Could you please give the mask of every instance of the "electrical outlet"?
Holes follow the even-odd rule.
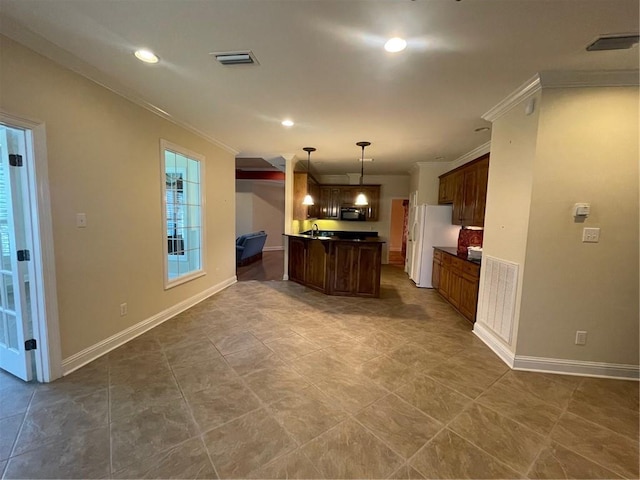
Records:
[[[127,315],[128,311],[128,308],[127,303],[124,303],[120,304],[120,316],[124,316]]]
[[[582,242],[585,243],[598,243],[599,241],[600,228],[584,228],[583,231]]]
[[[576,335],[575,342],[576,345],[586,345],[587,337],[587,331],[576,331]]]

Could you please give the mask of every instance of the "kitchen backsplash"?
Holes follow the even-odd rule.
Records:
[[[460,255],[467,255],[467,247],[472,246],[478,246],[482,247],[483,239],[483,230],[465,228],[461,228],[459,233],[457,249],[457,253]]]

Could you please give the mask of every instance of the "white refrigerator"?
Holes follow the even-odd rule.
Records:
[[[409,277],[414,281],[417,287],[426,288],[432,288],[433,247],[457,247],[458,236],[461,226],[451,225],[452,215],[452,205],[432,205],[422,204],[414,207],[410,215],[411,223],[408,238],[408,246],[410,262],[407,264]]]

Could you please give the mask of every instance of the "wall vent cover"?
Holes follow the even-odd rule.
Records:
[[[619,35],[603,35],[599,37],[586,47],[586,51],[603,51],[610,50],[629,49],[638,44],[640,36],[637,34],[621,34]]]
[[[221,52],[214,52],[210,53],[220,64],[228,66],[233,65],[260,65],[252,51],[248,50],[243,51]]]

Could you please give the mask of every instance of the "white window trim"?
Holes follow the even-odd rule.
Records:
[[[205,158],[202,154],[197,153],[164,139],[160,139],[160,156],[161,164],[160,175],[161,185],[162,225],[162,232],[161,236],[162,240],[163,264],[164,264],[163,273],[164,289],[167,290],[200,277],[206,275],[206,230],[205,226],[206,222],[205,187]],[[178,277],[174,280],[169,279],[168,254],[168,247],[166,235],[167,216],[166,203],[166,177],[165,150],[169,150],[183,155],[194,160],[199,161],[200,173],[199,183],[201,211],[201,221],[200,229],[201,235],[200,250],[201,254],[200,269],[183,276]]]

